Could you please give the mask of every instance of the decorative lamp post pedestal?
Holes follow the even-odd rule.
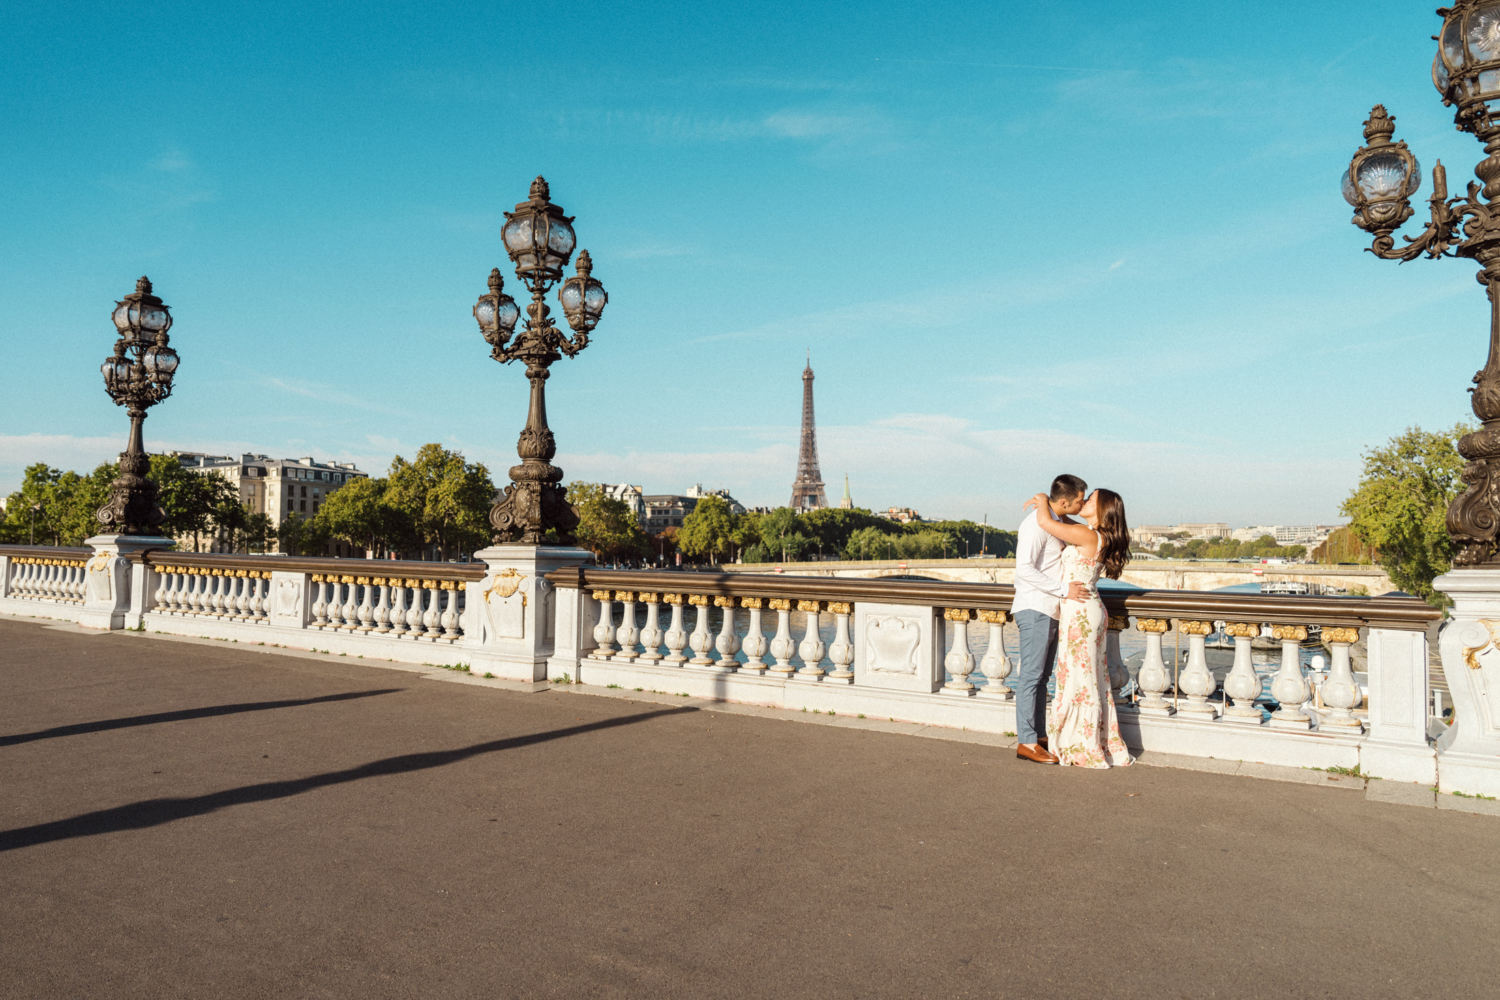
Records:
[[[1454,605],[1439,642],[1442,664],[1454,709],[1454,722],[1435,744],[1438,752],[1437,779],[1439,791],[1500,796],[1500,567],[1454,570],[1436,579],[1433,586],[1453,599]],[[1372,689],[1372,723],[1382,709]]]
[[[137,597],[155,592],[154,573],[145,562],[131,556],[150,550],[171,548],[176,544],[171,538],[137,535],[99,535],[87,539],[85,543],[95,551],[85,566],[86,583],[84,604],[79,613],[78,624],[85,627],[109,630],[135,628],[140,626],[143,604]]]
[[[552,546],[498,545],[475,552],[474,559],[486,563],[487,573],[483,580],[467,584],[464,646],[469,654],[470,673],[546,685],[549,660],[559,653],[564,665],[555,672],[577,678],[577,661],[583,650],[568,651],[555,649],[555,635],[591,634],[592,628],[581,634],[571,627],[558,628],[559,618],[570,616],[569,623],[588,614],[587,593],[579,588],[558,590],[545,576],[553,571],[581,566],[593,557],[588,551],[572,547]]]

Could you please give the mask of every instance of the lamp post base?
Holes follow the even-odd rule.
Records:
[[[107,534],[91,537],[85,541],[94,551],[85,568],[86,576],[85,599],[77,623],[85,627],[109,630],[137,627],[152,590],[152,572],[145,562],[132,557],[148,550],[173,548],[176,544],[173,539],[148,535]]]

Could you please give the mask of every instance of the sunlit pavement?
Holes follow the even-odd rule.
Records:
[[[1165,768],[1088,772],[1022,763],[1009,749],[728,713],[707,707],[449,684],[362,663],[0,620],[0,997],[1411,997],[1493,997],[1500,921],[1500,822],[1493,817],[1392,805],[1324,788]]]

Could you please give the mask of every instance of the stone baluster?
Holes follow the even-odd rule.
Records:
[[[1224,712],[1224,720],[1257,725],[1262,723],[1262,713],[1255,700],[1261,696],[1263,681],[1253,670],[1251,645],[1252,639],[1259,635],[1260,627],[1255,623],[1240,622],[1225,624],[1225,634],[1234,638],[1236,646],[1232,670],[1225,679],[1224,690],[1233,701],[1233,705]]]
[[[738,667],[736,656],[741,647],[741,642],[734,629],[734,615],[735,599],[731,597],[716,596],[713,603],[721,609],[721,628],[715,641],[715,647],[719,654],[718,664],[722,669],[730,670]]]
[[[804,636],[796,649],[803,662],[803,667],[794,674],[794,678],[807,681],[820,681],[825,673],[820,664],[826,652],[826,647],[819,634],[819,614],[821,607],[821,602],[814,600],[798,600],[797,609],[804,613],[806,622]]]
[[[422,638],[435,642],[442,633],[440,624],[441,610],[441,601],[438,580],[423,580],[422,585],[427,591],[427,606],[423,614],[424,633]]]
[[[344,584],[340,575],[328,574],[326,578],[330,585],[330,591],[327,611],[328,623],[327,630],[336,631],[345,626],[346,622],[344,615]]]
[[[53,578],[55,570],[52,560],[42,560],[39,592],[39,597],[43,599],[51,599],[53,595]]]
[[[683,613],[683,594],[665,594],[663,599],[672,609],[670,624],[664,638],[668,653],[663,662],[671,666],[680,666],[686,662],[687,658],[682,652],[687,642],[687,635],[684,630]]]
[[[1213,623],[1208,621],[1180,621],[1178,626],[1181,633],[1188,636],[1189,650],[1186,667],[1178,678],[1181,691],[1187,695],[1186,703],[1179,703],[1179,712],[1206,718],[1211,721],[1216,718],[1216,708],[1207,700],[1217,689],[1217,683],[1206,665],[1205,637],[1213,631]]]
[[[944,620],[952,624],[953,641],[943,663],[951,678],[945,682],[941,690],[946,694],[969,696],[974,690],[974,686],[968,679],[976,664],[969,645],[968,626],[972,612],[966,608],[945,608],[943,614]]]
[[[740,606],[748,611],[749,619],[747,634],[741,644],[747,660],[738,667],[741,674],[762,675],[765,671],[764,658],[768,645],[762,630],[762,618],[763,598],[741,598]]]
[[[986,679],[986,684],[978,693],[1003,701],[1011,700],[1015,693],[1002,682],[1010,675],[1013,666],[1004,649],[1003,628],[1008,616],[1005,611],[982,609],[977,612],[979,621],[988,626],[988,645],[986,654],[979,664],[979,669]]]
[[[1349,647],[1359,639],[1358,628],[1324,626],[1321,637],[1331,646],[1331,656],[1328,677],[1322,684],[1320,691],[1322,703],[1330,710],[1320,721],[1320,728],[1331,727],[1357,732],[1363,729],[1361,721],[1352,715],[1352,711],[1361,705],[1362,694],[1352,672]]]
[[[1311,718],[1300,710],[1310,693],[1302,672],[1300,650],[1300,644],[1308,635],[1306,626],[1273,626],[1273,636],[1281,642],[1282,650],[1280,668],[1272,681],[1271,694],[1279,703],[1278,711],[1272,712],[1271,727],[1299,730],[1310,729]]]
[[[248,621],[252,599],[249,575],[247,570],[225,571],[225,579],[227,588],[226,599],[226,615],[236,621]]]
[[[1107,674],[1112,692],[1113,701],[1117,708],[1129,708],[1129,701],[1124,695],[1124,688],[1129,682],[1129,675],[1120,648],[1120,633],[1129,626],[1128,616],[1109,616],[1107,623],[1106,650],[1106,660]]]
[[[1169,627],[1169,621],[1161,619],[1137,618],[1136,627],[1145,637],[1146,651],[1136,678],[1137,690],[1141,696],[1136,706],[1138,711],[1148,715],[1171,716],[1176,710],[1163,696],[1170,679],[1162,654],[1162,637]]]
[[[779,598],[769,600],[769,608],[777,612],[777,631],[770,644],[770,651],[775,660],[774,664],[769,668],[769,672],[787,676],[792,675],[796,669],[790,658],[797,649],[790,632],[790,613],[791,603],[789,599]]]
[[[157,567],[157,588],[153,596],[156,612],[170,612],[170,588],[173,578],[169,567]]]
[[[376,590],[376,599],[373,610],[373,630],[378,634],[386,635],[390,633],[392,628],[390,599],[391,593],[390,579],[386,577],[371,577],[371,584]]]
[[[356,575],[340,575],[340,581],[344,594],[340,615],[341,619],[341,628],[350,631],[356,631],[359,626],[359,588]]]
[[[262,622],[268,621],[270,610],[270,595],[271,575],[269,571],[256,571],[251,574],[255,579],[254,615],[256,620]]]
[[[825,676],[825,682],[853,683],[854,674],[851,668],[854,656],[854,649],[849,630],[849,622],[853,608],[850,602],[829,602],[826,609],[835,616],[836,633],[833,642],[829,645],[827,655],[834,669]]]
[[[440,620],[443,630],[443,636],[451,643],[461,636],[461,631],[459,627],[459,611],[457,605],[461,584],[456,581],[443,581],[442,588],[446,593],[446,599]]]
[[[638,651],[636,647],[641,636],[635,620],[636,592],[631,591],[619,591],[614,594],[614,599],[622,602],[621,621],[614,634],[619,648],[611,657],[612,660],[631,662],[636,658]]]
[[[688,638],[689,645],[696,655],[688,661],[688,666],[699,667],[713,666],[714,661],[707,655],[713,644],[712,637],[708,629],[708,599],[706,595],[688,595],[688,604],[696,608],[696,614],[693,631]]]
[[[594,599],[600,602],[600,612],[599,623],[595,627],[593,633],[597,646],[590,654],[590,658],[603,659],[610,659],[616,650],[616,630],[612,620],[613,608],[610,590],[595,590],[592,595]]]
[[[12,597],[24,599],[29,596],[29,572],[31,567],[25,556],[10,560],[9,565],[10,580],[8,592]]]
[[[228,582],[221,570],[207,570],[209,585],[209,610],[215,618],[223,618],[227,616]]]
[[[421,579],[405,579],[404,584],[411,592],[411,601],[406,616],[409,637],[415,640],[419,640],[423,634],[424,602],[424,593]]]
[[[197,568],[188,566],[185,570],[186,580],[184,614],[197,616],[203,612],[203,595],[202,591],[204,580]]]
[[[310,617],[309,628],[321,629],[328,624],[327,612],[328,604],[325,592],[324,574],[314,573],[309,576],[309,589],[312,602],[309,606]]]
[[[660,603],[660,595],[656,593],[643,592],[638,595],[639,599],[646,607],[646,622],[639,634],[639,640],[643,648],[642,652],[637,658],[637,662],[653,663],[662,659],[661,646],[664,634],[659,622]]]
[[[72,573],[71,562],[66,560],[58,560],[57,565],[57,585],[55,599],[60,602],[72,602]]]
[[[356,631],[368,634],[374,627],[374,605],[372,599],[371,577],[365,576],[356,576],[354,580],[354,586],[351,590],[351,595],[358,594],[355,615],[357,623],[353,626]]]
[[[407,617],[407,590],[404,579],[399,577],[392,577],[387,579],[390,598],[389,623],[390,633],[393,637],[400,638],[408,632]]]

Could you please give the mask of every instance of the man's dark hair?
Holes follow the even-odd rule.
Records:
[[[1050,499],[1055,502],[1059,502],[1079,496],[1087,492],[1087,485],[1084,480],[1076,476],[1068,474],[1061,474],[1055,478],[1052,484],[1050,495]]]

